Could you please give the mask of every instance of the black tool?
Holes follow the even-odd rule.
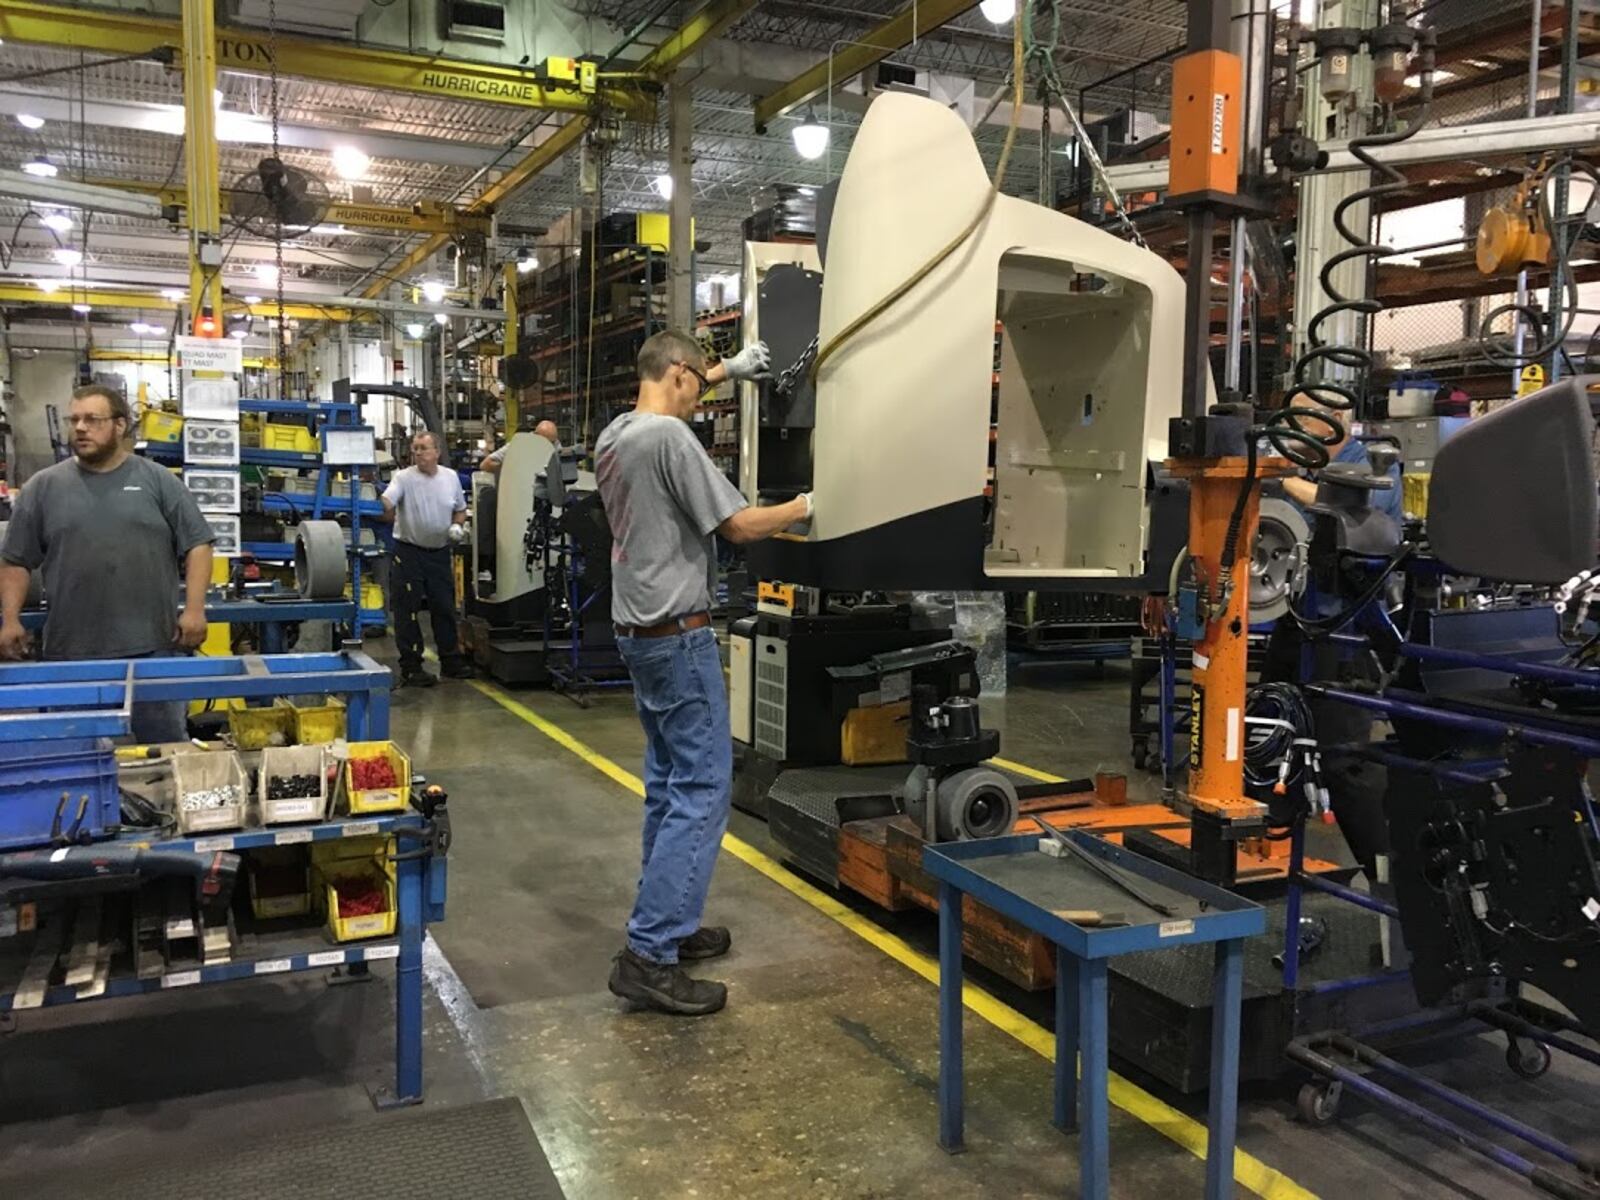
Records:
[[[1174,906],[1155,900],[1128,881],[1124,873],[1105,862],[1041,819],[1038,824],[1061,846],[1067,850],[1079,861],[1089,866],[1102,877],[1122,891],[1162,916],[1172,917],[1177,911]]]

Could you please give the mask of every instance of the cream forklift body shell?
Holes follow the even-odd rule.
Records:
[[[1184,283],[1158,255],[1040,205],[1002,195],[972,235],[881,316],[849,339],[817,373],[814,426],[791,434],[807,438],[816,514],[804,538],[782,538],[750,548],[755,575],[828,589],[1121,590],[1142,584],[1150,525],[1147,485],[1152,464],[1165,457],[1168,420],[1180,414]],[[970,133],[955,112],[925,98],[889,93],[872,102],[843,171],[828,233],[818,332],[822,348],[953,240],[984,204],[991,184]],[[771,495],[750,433],[760,420],[753,389],[746,389],[744,490],[751,501]],[[993,416],[997,318],[1001,324],[998,420]],[[991,513],[986,502],[991,426],[996,446]]]

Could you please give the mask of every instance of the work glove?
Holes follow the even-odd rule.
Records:
[[[454,523],[449,528],[448,534],[449,540],[453,543],[459,543],[465,540],[467,535],[465,527],[462,524]]]
[[[722,360],[727,379],[732,381],[761,380],[770,377],[771,355],[769,349],[765,342],[757,341],[746,347],[738,353]]]
[[[801,494],[800,498],[805,501],[805,520],[809,521],[812,519],[814,511],[813,497],[812,493],[807,492]]]

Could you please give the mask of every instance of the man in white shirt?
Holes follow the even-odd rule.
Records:
[[[443,675],[452,678],[471,678],[473,669],[460,653],[457,632],[451,546],[465,539],[466,502],[457,473],[440,467],[440,448],[435,434],[423,430],[414,436],[411,447],[413,465],[396,472],[381,497],[385,520],[396,525],[390,584],[401,670],[401,686],[429,687],[438,681],[422,667],[423,641],[417,612],[427,606]]]

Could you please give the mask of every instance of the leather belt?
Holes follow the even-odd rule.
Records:
[[[711,617],[709,612],[702,611],[649,626],[632,626],[614,623],[615,634],[620,637],[647,638],[657,638],[669,636],[711,625]]]

